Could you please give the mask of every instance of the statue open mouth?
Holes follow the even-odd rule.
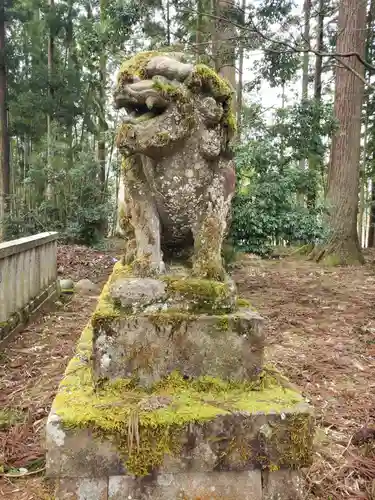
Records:
[[[165,88],[175,88],[176,94],[179,89],[179,82],[172,82],[159,75],[150,80],[142,80],[122,86],[121,91],[115,95],[115,105],[117,109],[125,108],[128,116],[124,117],[123,123],[134,124],[157,117],[164,113],[170,103],[170,96],[165,94]]]

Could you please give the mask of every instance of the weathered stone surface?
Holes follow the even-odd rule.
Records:
[[[171,473],[227,471],[246,471],[261,467],[273,469],[284,466],[303,467],[310,464],[312,453],[313,429],[313,419],[310,408],[301,402],[293,408],[280,412],[273,411],[267,413],[239,411],[226,414],[220,414],[202,423],[192,422],[173,431],[172,443],[179,453],[166,452],[157,469],[160,473]],[[48,475],[54,477],[102,477],[112,475],[132,474],[126,468],[127,458],[126,449],[117,452],[113,442],[122,443],[126,437],[116,438],[116,433],[110,438],[100,437],[101,433],[96,436],[88,429],[66,429],[59,423],[58,431],[47,432],[47,467]],[[272,395],[259,391],[259,397],[250,406],[272,405]],[[144,443],[142,429],[140,429],[139,448],[157,446],[157,434],[155,430],[155,442]],[[109,404],[108,413],[113,408]],[[269,400],[266,402],[262,401],[262,397]],[[268,434],[264,435],[267,428]]]
[[[111,296],[116,302],[120,303],[122,307],[133,312],[135,312],[149,305],[162,301],[166,298],[166,284],[160,280],[149,278],[133,278],[129,277],[116,280],[110,287],[110,292]]]
[[[57,483],[55,493],[55,500],[108,500],[108,479],[104,478],[60,478]]]
[[[59,286],[62,293],[73,293],[74,291],[74,284],[73,280],[69,279],[61,279],[59,282]]]
[[[110,379],[136,377],[141,386],[150,386],[173,371],[178,370],[187,377],[196,377],[204,375],[237,381],[253,380],[259,373],[263,362],[264,336],[262,329],[262,318],[251,310],[245,309],[229,315],[198,315],[177,311],[170,311],[124,316],[94,327],[94,369],[97,377]]]
[[[235,131],[235,120],[231,104],[233,89],[208,66],[183,63],[179,54],[141,53],[123,64],[120,70],[115,95],[115,102],[118,108],[125,108],[130,116],[125,119],[118,133],[117,144],[125,160],[123,171],[125,190],[125,205],[126,223],[133,228],[133,238],[136,243],[136,252],[133,245],[127,245],[131,255],[126,257],[127,263],[135,257],[135,272],[142,276],[149,276],[164,270],[164,257],[174,257],[188,248],[193,256],[193,273],[200,277],[220,280],[225,276],[220,254],[227,223],[227,217],[235,185],[235,176],[230,143]]]
[[[302,471],[298,470],[280,470],[271,472],[267,471],[263,472],[263,500],[304,500],[306,497],[305,479]]]
[[[212,473],[160,474],[153,478],[148,477],[135,479],[128,476],[122,477],[110,477],[109,482],[109,493],[108,500],[123,500],[127,499],[142,500],[244,500],[262,500],[261,472],[256,470],[242,473]]]
[[[121,474],[125,473],[124,465],[116,449],[109,440],[103,439],[93,433],[91,429],[65,429],[61,422],[59,417],[52,411],[48,419],[46,436],[47,454],[46,458],[49,477],[68,477],[72,478],[89,477],[103,477],[116,474]]]

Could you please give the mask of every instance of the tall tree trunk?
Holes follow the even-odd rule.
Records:
[[[237,124],[239,132],[241,132],[242,121],[243,101],[243,82],[244,60],[244,33],[241,33],[241,36],[239,48],[239,70],[237,90]],[[242,25],[245,25],[245,18],[246,0],[242,0],[241,11]]]
[[[2,0],[0,7],[0,163],[0,235],[0,239],[4,240],[4,230],[3,221],[8,208],[8,197],[10,193],[10,153],[7,116],[7,76],[6,65],[5,42],[5,10],[4,3]]]
[[[107,58],[105,52],[105,47],[103,47],[100,57],[99,67],[100,89],[100,105],[99,128],[98,153],[98,159],[100,163],[100,180],[103,191],[105,189],[106,173],[106,153],[105,149],[106,145],[105,140],[106,123],[105,119],[106,99],[106,85],[107,77],[106,72]],[[100,0],[100,18],[102,26],[102,29],[105,29],[106,11],[107,0]]]
[[[363,224],[365,212],[366,196],[366,188],[367,184],[366,169],[367,151],[368,127],[369,123],[368,102],[367,96],[366,94],[365,101],[366,108],[365,112],[364,135],[364,139],[362,156],[362,160],[360,170],[360,195],[359,200],[358,223],[358,233],[360,246],[362,247],[363,236]]]
[[[322,164],[318,164],[316,160],[312,158],[309,158],[309,170],[313,181],[307,193],[307,205],[309,209],[314,209],[316,205],[317,189],[317,184],[316,180],[318,168],[322,169]],[[319,105],[322,99],[322,76],[323,60],[322,56],[317,54],[315,61],[314,88],[314,101]],[[324,8],[325,0],[319,0],[318,7],[317,34],[316,32],[316,48],[317,52],[323,52],[324,46],[324,24],[325,12]]]
[[[196,44],[196,63],[200,63],[201,56],[204,52],[203,45],[202,46],[203,18],[203,1],[201,0],[197,0],[197,11],[195,40]]]
[[[218,14],[218,0],[210,0],[210,9],[213,16],[210,20],[210,31],[212,42],[212,57],[214,66],[217,71],[220,64],[218,54],[218,48],[219,44],[218,44],[217,21],[215,18]]]
[[[323,52],[324,46],[324,26],[325,12],[324,8],[325,0],[319,0],[318,11],[317,31],[316,40],[316,50],[319,52]],[[316,55],[315,64],[314,89],[314,98],[317,102],[321,102],[322,92],[322,75],[323,59],[321,55]]]
[[[73,24],[73,6],[74,0],[69,0],[68,5],[67,25],[66,30],[66,43],[67,57],[69,76],[74,68],[74,59],[73,55],[74,51]],[[70,170],[73,166],[73,128],[74,116],[70,116],[70,121],[67,126],[67,133],[68,155],[68,164]]]
[[[52,129],[53,111],[50,111],[47,116],[47,175],[46,198],[51,199],[53,194],[52,191],[51,179],[52,167],[52,153],[51,149],[52,141]],[[54,23],[53,19],[51,19],[50,31],[48,41],[48,94],[51,100],[53,96],[53,92],[52,81],[53,76],[54,44],[54,29],[53,27]],[[55,5],[54,0],[49,0],[49,8],[51,16],[53,18],[55,11]],[[50,109],[52,109],[51,102],[50,104]]]
[[[309,71],[309,52],[307,51],[303,53],[302,60],[302,92],[301,97],[302,105],[307,101],[308,97]],[[310,28],[311,6],[311,0],[304,0],[304,31],[303,35],[304,41],[304,45],[305,49],[309,49],[310,45]],[[306,158],[301,158],[299,162],[299,168],[301,171],[305,169]],[[304,193],[300,192],[298,195],[299,202],[302,205],[304,201]]]
[[[100,89],[100,94],[99,98],[100,104],[100,112],[98,126],[99,126],[98,147],[98,159],[100,166],[100,174],[99,174],[102,193],[104,198],[107,190],[106,162],[106,146],[105,135],[107,128],[107,123],[105,118],[106,106],[106,96],[107,74],[107,63],[106,48],[104,45],[100,56],[99,67]],[[100,20],[103,31],[105,29],[106,18],[106,11],[108,0],[100,0]],[[106,234],[108,227],[107,221],[103,220],[101,223],[100,228],[102,235]]]
[[[170,46],[171,44],[171,28],[170,9],[170,0],[167,0],[166,3],[166,16],[167,34],[167,46]]]
[[[216,19],[217,42],[217,53],[215,58],[217,67],[216,68],[219,74],[231,84],[234,90],[236,89],[236,55],[235,51],[236,43],[236,29],[232,22],[236,8],[234,0],[217,0],[217,5],[218,17],[221,19]],[[233,102],[233,107],[236,111],[236,100],[234,97]]]
[[[371,193],[370,214],[370,218],[368,234],[368,247],[372,248],[375,247],[375,183],[374,179],[372,179],[371,184]]]
[[[331,233],[329,240],[324,248],[314,252],[315,259],[333,265],[362,264],[364,260],[358,240],[357,223],[359,179],[361,114],[364,90],[364,85],[362,80],[346,67],[341,64],[336,68],[336,82],[334,111],[339,127],[334,136],[332,142],[330,163],[328,173],[328,186],[327,199],[329,211],[328,222]],[[355,0],[341,0],[339,8],[338,31],[336,49],[337,53],[355,52],[364,57],[365,53],[366,13],[366,3]],[[360,75],[364,76],[364,67],[357,57],[352,56],[343,61]]]
[[[308,99],[308,95],[309,71],[309,52],[303,52],[302,61],[302,102]],[[304,45],[305,49],[309,49],[310,45],[310,28],[311,6],[311,0],[304,0],[304,31],[303,35],[304,41]]]
[[[374,31],[375,11],[375,0],[371,0],[367,20],[367,32],[366,55],[366,60],[372,60],[373,56]],[[369,222],[368,233],[367,246],[371,248],[375,246],[375,182],[373,177],[371,181],[371,186],[369,214]],[[366,155],[366,149],[365,147],[364,158],[363,174],[365,178],[367,161],[369,161],[370,166],[374,164],[375,155],[373,151],[371,151],[371,155],[368,155],[369,151],[368,150]],[[368,124],[373,105],[370,101],[370,90],[368,89],[366,93],[366,126]],[[367,72],[367,80],[370,81],[371,76],[370,72]],[[365,130],[365,138],[368,138]],[[365,181],[367,187],[367,178]]]

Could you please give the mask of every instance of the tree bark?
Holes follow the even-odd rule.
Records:
[[[242,122],[243,100],[243,82],[244,60],[244,42],[242,37],[239,43],[240,43],[239,50],[239,71],[237,89],[237,125],[239,133],[241,133]],[[246,0],[242,0],[241,8],[242,12],[242,24],[245,25],[245,18]]]
[[[368,247],[372,248],[375,247],[375,184],[374,180],[372,180],[371,185],[371,195],[370,216],[370,220],[368,234]]]
[[[234,0],[217,0],[217,5],[218,17],[221,19],[216,19],[217,53],[215,58],[217,67],[216,68],[219,74],[231,84],[234,90],[236,89],[236,43],[235,39],[236,35],[236,29],[232,22],[230,22],[233,18],[233,14],[236,7]],[[236,101],[234,97],[233,102],[233,108],[235,112],[237,108]]]
[[[166,16],[167,34],[167,46],[170,46],[171,44],[171,28],[170,9],[170,0],[167,0],[166,5]]]
[[[328,221],[330,236],[326,245],[320,249],[315,249],[312,256],[318,261],[333,265],[363,264],[364,260],[359,243],[357,227],[360,152],[361,114],[364,91],[364,84],[354,73],[340,64],[336,70],[336,78],[334,111],[339,127],[332,140],[330,163],[328,173],[328,189],[327,193]],[[355,52],[364,57],[365,53],[366,11],[366,3],[355,0],[341,0],[339,8],[338,31],[336,49],[337,53]],[[344,61],[363,77],[365,68],[356,57],[350,57]]]
[[[4,230],[3,221],[8,208],[8,199],[10,192],[10,150],[8,130],[7,109],[7,79],[5,47],[5,11],[4,2],[1,2],[0,9],[0,159],[1,163],[0,168],[1,173],[0,180],[0,239],[4,240]]]
[[[203,9],[202,0],[197,0],[197,8],[196,31],[195,35],[196,49],[196,63],[200,63],[201,56],[204,50],[203,47],[202,42],[203,20]]]
[[[51,150],[52,138],[52,129],[53,111],[49,111],[47,115],[47,175],[46,198],[50,200],[53,194],[52,191],[51,177],[52,163],[52,154]],[[54,46],[54,32],[51,26],[48,41],[48,94],[51,100],[53,96],[52,80],[53,74]],[[49,4],[50,14],[54,16],[55,7],[54,0],[49,0]],[[50,104],[50,110],[52,110],[51,102]]]
[[[302,93],[301,97],[302,105],[307,101],[308,97],[309,71],[309,52],[304,52],[302,58]],[[304,0],[304,32],[303,34],[304,44],[306,48],[310,48],[310,27],[311,5],[311,0]],[[302,157],[299,162],[299,168],[301,171],[305,169],[306,159]],[[304,199],[304,193],[302,192],[297,194],[301,205],[303,205]]]
[[[319,0],[318,9],[317,29],[316,38],[316,50],[319,52],[323,52],[324,48],[324,23],[325,13],[324,8],[325,0]],[[315,63],[314,86],[314,99],[317,104],[320,104],[322,99],[322,77],[323,59],[321,55],[316,55]],[[307,205],[309,209],[314,209],[316,205],[317,189],[316,181],[314,181],[307,194]],[[309,169],[312,179],[316,179],[318,167],[322,168],[322,164],[318,164],[316,160],[309,158]]]
[[[105,148],[106,146],[105,139],[106,123],[104,117],[106,106],[106,85],[107,77],[106,72],[107,58],[105,52],[105,47],[102,47],[102,51],[100,57],[99,67],[100,89],[100,98],[101,116],[99,116],[99,128],[98,151],[98,158],[100,165],[100,181],[103,192],[105,188],[106,176],[106,152]],[[103,27],[104,27],[106,16],[105,8],[106,10],[107,0],[100,0],[100,20]]]
[[[316,48],[317,52],[323,52],[324,48],[324,23],[325,13],[324,8],[325,0],[319,0],[318,11],[317,31],[316,40]],[[321,102],[322,92],[322,75],[323,59],[321,55],[316,55],[315,64],[314,90],[314,98],[317,102]]]
[[[107,74],[107,61],[106,48],[104,45],[100,55],[99,68],[100,90],[99,100],[100,104],[100,112],[98,126],[99,126],[98,147],[98,159],[100,166],[100,170],[99,179],[104,200],[107,188],[106,163],[106,145],[105,134],[107,129],[107,125],[105,117],[106,109],[106,96]],[[106,15],[106,11],[108,0],[100,0],[100,20],[103,30],[105,29]],[[103,236],[108,232],[108,221],[102,220],[100,226],[100,230]]]

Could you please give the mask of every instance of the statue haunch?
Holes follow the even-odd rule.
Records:
[[[130,243],[131,251],[126,257],[128,262],[134,259],[134,269],[145,274],[164,272],[163,255],[172,258],[188,248],[193,250],[193,274],[200,277],[219,280],[224,277],[221,255],[221,249],[227,222],[229,208],[235,185],[235,173],[229,146],[235,127],[235,121],[231,106],[233,89],[208,66],[185,63],[183,53],[139,53],[124,63],[120,70],[115,95],[116,108],[126,108],[127,114],[120,128],[117,139],[117,146],[124,157],[123,168],[125,188],[126,220],[131,226],[135,242]]]

